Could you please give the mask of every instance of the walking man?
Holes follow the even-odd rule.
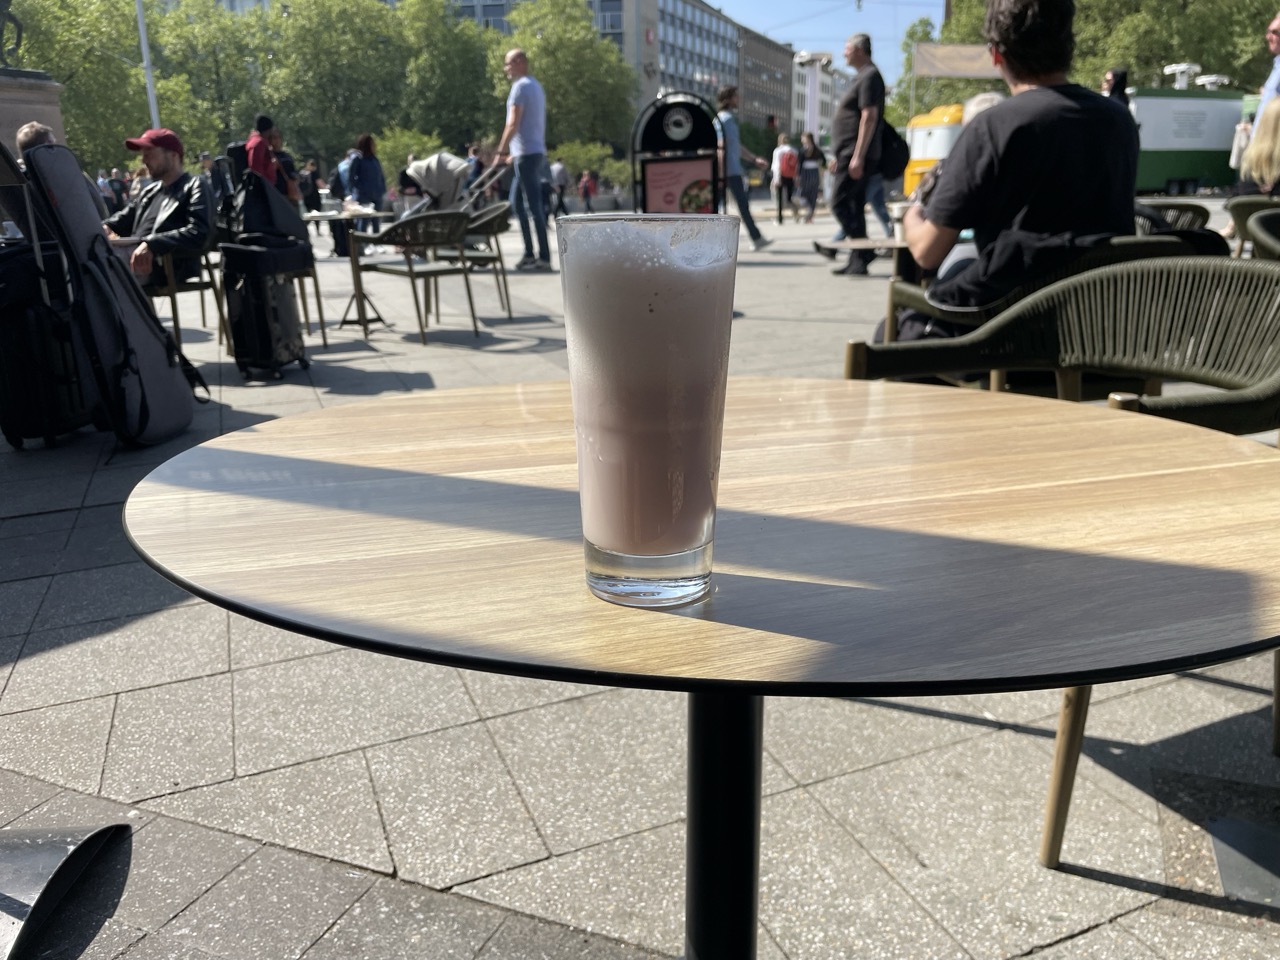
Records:
[[[867,238],[865,208],[870,177],[877,172],[880,160],[880,124],[885,102],[885,85],[877,67],[872,63],[870,36],[859,33],[850,37],[844,48],[846,63],[856,71],[856,78],[837,107],[832,126],[834,153],[830,168],[833,178],[832,213],[840,224],[845,238]],[[844,275],[867,275],[867,265],[875,256],[874,251],[852,251],[846,265],[832,272]]]
[[[513,82],[507,102],[507,121],[498,144],[495,162],[500,164],[511,163],[514,169],[509,198],[518,216],[525,248],[524,258],[515,266],[517,270],[548,273],[551,269],[546,219],[543,207],[540,175],[545,159],[545,95],[539,82],[530,75],[526,52],[516,48],[507,52],[504,61],[504,73]],[[535,258],[530,220],[537,237],[537,254]]]
[[[552,186],[555,192],[555,205],[552,216],[569,215],[569,211],[565,203],[565,193],[570,183],[569,176],[562,159],[557,157],[551,167]]]
[[[734,197],[743,225],[748,231],[754,250],[760,251],[772,242],[762,236],[750,212],[748,194],[744,180],[742,162],[744,158],[761,168],[767,168],[770,162],[753,153],[741,144],[739,129],[733,110],[738,106],[738,90],[736,86],[729,85],[721,88],[717,93],[718,119],[721,126],[718,147],[719,160],[727,191]]]

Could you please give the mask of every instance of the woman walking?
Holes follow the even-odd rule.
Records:
[[[821,186],[821,174],[826,165],[826,159],[823,151],[817,146],[813,133],[805,132],[801,135],[800,166],[800,177],[799,192],[806,205],[805,223],[812,223]]]
[[[376,146],[374,137],[366,132],[358,138],[355,146],[360,155],[353,159],[348,172],[350,179],[350,196],[358,203],[380,211],[386,190],[385,178],[380,162],[376,157]],[[380,229],[380,219],[376,218],[363,218],[357,221],[357,229],[366,232],[378,233]]]

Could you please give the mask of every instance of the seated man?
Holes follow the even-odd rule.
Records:
[[[1066,80],[1074,52],[1074,0],[989,0],[984,31],[993,61],[1010,89],[1011,97],[976,116],[963,132],[938,172],[925,201],[911,206],[904,219],[905,238],[916,262],[925,270],[936,270],[956,245],[961,230],[973,229],[977,258],[949,272],[948,282],[963,283],[971,306],[993,302],[1028,279],[1025,263],[1055,264],[1058,248],[1073,256],[1071,238],[1134,233],[1133,211],[1139,136],[1130,114],[1118,103]],[[935,323],[921,333],[906,318],[899,322],[901,339],[954,333]]]
[[[175,277],[182,281],[199,273],[199,255],[207,249],[212,235],[213,209],[207,180],[184,171],[182,164],[184,149],[180,139],[170,129],[150,129],[139,137],[126,140],[125,147],[140,152],[152,181],[133,202],[103,223],[109,237],[137,238],[140,242],[130,256],[130,268],[142,284],[165,285],[166,279],[159,257],[171,253],[177,254],[174,261]]]

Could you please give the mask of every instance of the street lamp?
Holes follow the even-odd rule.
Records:
[[[160,128],[160,124],[153,72],[150,56],[143,7],[143,0],[136,0],[136,9],[146,86],[150,111],[152,128],[156,129]]]

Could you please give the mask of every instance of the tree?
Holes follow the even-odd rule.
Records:
[[[392,171],[399,171],[406,167],[410,154],[420,161],[445,149],[438,136],[395,126],[391,126],[376,135],[378,155],[388,173],[388,184],[394,184]]]
[[[143,72],[137,64],[141,57],[134,4],[128,0],[15,0],[12,11],[24,23],[25,35],[14,66],[45,71],[63,87],[61,102],[67,142],[87,168],[127,166],[138,157],[122,146],[124,137],[137,135],[150,125]]]
[[[414,130],[435,131],[442,141],[460,154],[467,144],[488,135],[495,135],[502,125],[502,101],[496,93],[489,71],[486,43],[479,27],[472,20],[458,21],[448,0],[405,0],[397,9],[402,19],[408,48],[414,52],[406,67],[400,115],[405,126]]]
[[[267,12],[260,7],[242,14],[234,14],[216,0],[179,0],[158,19],[152,38],[156,48],[155,65],[158,98],[166,104],[161,116],[165,125],[179,133],[189,147],[217,152],[230,141],[243,139],[251,128],[254,115],[260,110],[256,64],[268,54],[263,43],[269,38]]]
[[[290,4],[272,5],[268,14],[272,37],[260,62],[263,109],[273,117],[299,159],[311,157],[332,162],[362,134],[384,128],[398,117],[409,50],[398,14],[381,0],[291,0]]]
[[[547,137],[549,144],[573,140],[604,141],[621,148],[627,144],[633,118],[633,99],[638,88],[635,74],[613,42],[601,39],[584,0],[531,0],[515,7],[508,17],[514,31],[510,37],[489,37],[490,74],[504,100],[508,86],[502,74],[503,56],[508,49],[521,48],[528,54],[531,74],[543,85],[547,100]]]

